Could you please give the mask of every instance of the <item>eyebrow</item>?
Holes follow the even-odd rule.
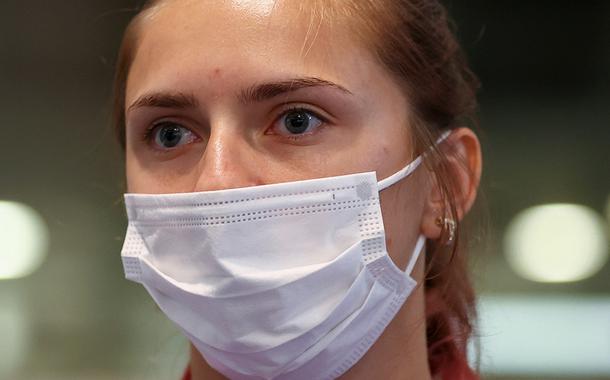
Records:
[[[287,93],[306,88],[319,87],[328,87],[336,89],[346,94],[354,95],[344,87],[330,81],[314,77],[302,77],[253,85],[239,92],[237,96],[238,100],[243,104],[247,104],[264,101]],[[157,92],[144,95],[140,97],[129,106],[128,110],[145,107],[176,108],[185,109],[198,107],[199,104],[194,95],[180,92],[173,93]]]
[[[198,106],[198,100],[192,95],[179,92],[173,93],[167,93],[159,92],[144,95],[140,97],[128,107],[128,111],[135,108],[147,107],[176,108],[185,109],[190,108],[194,108]]]
[[[312,77],[304,77],[300,78],[294,78],[287,80],[265,83],[254,85],[240,92],[238,98],[242,103],[247,104],[255,102],[259,102],[270,99],[283,94],[305,88],[320,87],[328,87],[336,89],[346,94],[353,95],[350,91],[343,87],[335,83],[320,78]]]

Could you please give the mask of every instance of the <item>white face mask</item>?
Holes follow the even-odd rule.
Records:
[[[425,244],[425,238],[420,235],[405,272],[398,268],[388,256],[378,192],[410,175],[421,164],[421,155],[402,170],[378,183],[374,172],[243,188],[193,193],[151,195],[125,194],[129,224],[121,255],[127,279],[142,283],[162,310],[184,333],[212,367],[231,379],[331,379],[340,376],[359,360],[374,343],[400,308],[416,285],[410,274]]]

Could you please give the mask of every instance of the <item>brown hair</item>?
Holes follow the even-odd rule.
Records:
[[[361,39],[384,67],[390,72],[401,86],[410,104],[414,143],[420,152],[426,147],[434,146],[434,141],[442,131],[476,123],[478,80],[469,68],[461,48],[455,37],[445,8],[436,0],[344,0],[330,3],[325,1],[312,1],[302,5],[322,20],[343,20],[353,33]],[[470,367],[467,358],[467,344],[472,334],[476,313],[474,292],[468,276],[464,239],[458,221],[456,205],[457,188],[456,176],[445,154],[434,148],[425,163],[432,169],[445,200],[446,208],[439,211],[440,216],[451,218],[457,223],[456,238],[450,245],[446,245],[448,231],[443,230],[440,241],[430,241],[426,255],[426,279],[425,284],[427,337],[429,364],[433,376],[445,379],[469,380],[479,378]],[[149,0],[127,28],[119,53],[115,80],[114,123],[117,136],[123,147],[125,143],[125,100],[126,82],[137,45],[137,27],[142,16],[163,0]]]

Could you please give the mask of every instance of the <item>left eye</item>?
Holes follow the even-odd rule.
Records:
[[[276,123],[276,132],[282,135],[295,136],[308,134],[312,133],[324,123],[324,120],[311,111],[304,109],[292,109],[282,115]]]
[[[179,124],[171,122],[162,122],[155,126],[150,133],[152,142],[158,149],[171,149],[176,147],[194,142],[197,138],[195,134],[187,128],[184,127]]]

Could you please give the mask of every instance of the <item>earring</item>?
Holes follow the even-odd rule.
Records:
[[[455,239],[456,226],[456,222],[452,219],[439,216],[435,220],[435,224],[439,227],[443,228],[447,230],[449,235],[447,241],[446,240],[446,245],[450,245]]]

